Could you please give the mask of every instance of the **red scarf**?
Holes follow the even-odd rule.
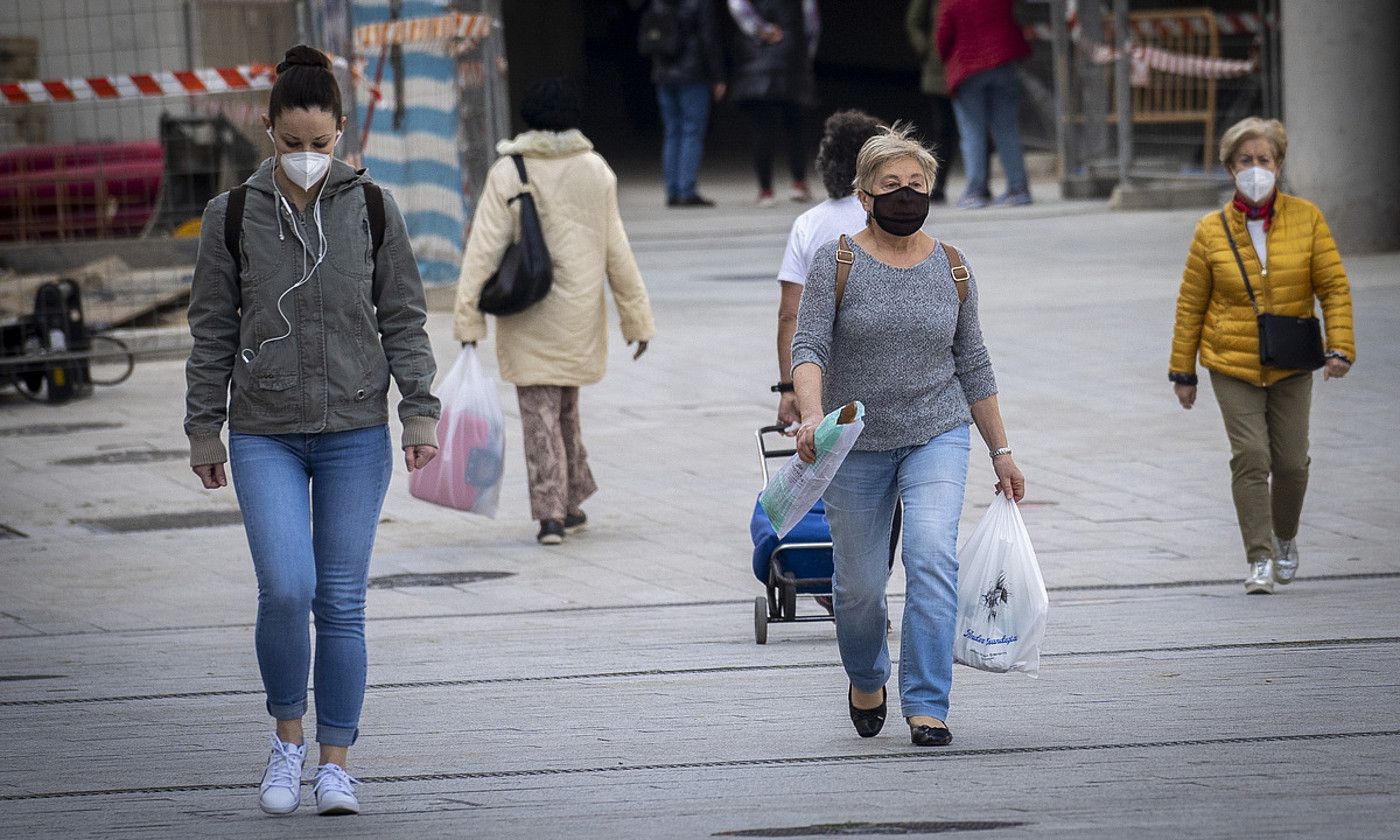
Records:
[[[1236,193],[1233,200],[1233,207],[1238,210],[1249,220],[1264,219],[1263,229],[1267,232],[1271,225],[1275,198],[1277,194],[1272,195],[1266,204],[1256,207],[1252,206],[1246,203],[1243,197]]]

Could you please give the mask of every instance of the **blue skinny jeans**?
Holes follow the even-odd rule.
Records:
[[[230,468],[253,560],[259,590],[255,646],[270,715],[277,720],[298,720],[306,714],[311,652],[308,616],[314,616],[316,643],[314,683],[318,743],[348,747],[356,741],[366,679],[365,608],[369,563],[381,508],[392,472],[392,453],[387,425],[336,433],[268,435],[230,433]]]
[[[897,499],[903,502],[903,560],[907,579],[906,602],[902,620],[899,683],[902,716],[928,715],[946,721],[951,687],[957,596],[956,545],[968,465],[969,427],[959,426],[921,445],[886,451],[850,453],[823,496],[834,545],[833,603],[840,656],[852,685],[862,692],[876,692],[890,679],[891,662],[886,631],[888,610],[886,600],[890,532]]]

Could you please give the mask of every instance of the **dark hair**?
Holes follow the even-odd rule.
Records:
[[[830,198],[839,199],[852,194],[858,153],[866,141],[877,134],[882,125],[877,119],[860,110],[845,110],[832,113],[825,122],[816,161],[816,168],[820,173],[823,184]]]
[[[331,62],[325,54],[307,45],[297,45],[286,51],[284,60],[276,67],[276,78],[271,91],[267,115],[274,123],[282,111],[290,109],[323,110],[332,113],[338,126],[342,115],[342,103],[340,87],[331,70]]]
[[[521,105],[521,116],[528,129],[559,132],[577,128],[581,117],[580,101],[567,81],[561,77],[533,82],[526,90]]]

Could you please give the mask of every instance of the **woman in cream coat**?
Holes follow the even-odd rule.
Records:
[[[505,249],[519,234],[518,204],[509,200],[522,190],[511,155],[522,154],[553,268],[553,284],[547,297],[523,312],[497,319],[497,354],[502,377],[517,386],[533,517],[541,522],[537,541],[552,546],[587,522],[580,505],[596,490],[579,432],[578,388],[601,380],[606,368],[607,324],[604,278],[612,289],[626,342],[638,344],[634,358],[640,357],[655,334],[649,299],[619,216],[615,174],[577,127],[580,103],[560,79],[532,84],[522,103],[522,117],[529,130],[497,146],[500,159],[491,167],[475,214],[459,280],[454,333],[457,340],[472,345],[486,336],[486,322],[477,305],[483,286],[498,267]]]

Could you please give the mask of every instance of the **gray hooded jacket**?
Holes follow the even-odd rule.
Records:
[[[391,373],[402,396],[398,411],[404,425],[402,446],[436,445],[436,424],[441,406],[430,390],[436,368],[426,330],[424,293],[401,214],[390,195],[384,191],[386,226],[376,262],[362,184],[368,177],[338,159],[333,161],[320,195],[321,222],[327,244],[326,256],[308,282],[284,295],[278,312],[278,301],[314,263],[321,247],[313,206],[289,213],[276,198],[271,157],[248,180],[239,256],[230,255],[224,237],[227,192],[211,200],[205,208],[189,309],[193,345],[187,365],[187,411],[184,426],[190,441],[192,466],[227,461],[220,431],[226,420],[232,431],[253,434],[331,433],[387,423],[387,391]]]

